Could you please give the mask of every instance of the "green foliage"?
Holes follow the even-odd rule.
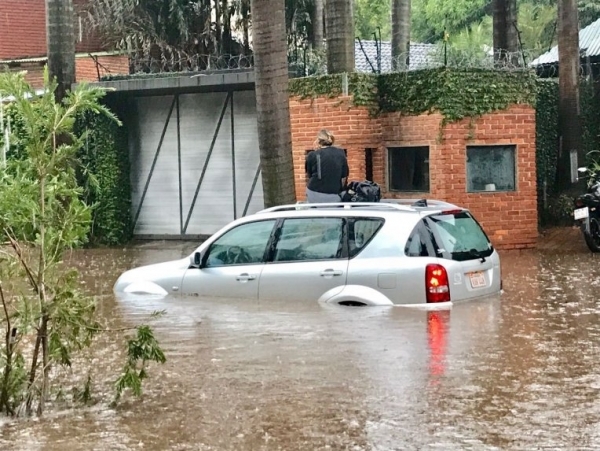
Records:
[[[537,177],[537,185],[539,189],[539,197],[540,206],[543,199],[543,188],[544,184],[549,194],[553,193],[556,180],[556,167],[557,163],[559,138],[558,133],[558,84],[556,80],[549,80],[539,79],[537,85],[538,91],[537,95],[536,116],[536,155]]]
[[[474,24],[479,23],[485,16],[489,14],[487,8],[489,4],[489,0],[455,0],[451,1],[441,0],[412,0],[412,40],[418,42],[435,42],[443,38],[445,30],[449,33],[451,37],[465,28],[469,28]]]
[[[89,234],[80,244],[88,241],[95,245],[114,245],[126,243],[132,237],[131,216],[131,195],[129,159],[126,130],[114,120],[106,116],[93,113],[76,115],[73,135],[77,142],[76,160],[80,163],[74,166],[76,170],[78,185],[81,189],[81,196],[86,205],[91,207],[92,221]],[[11,134],[9,151],[6,157],[11,160],[20,161],[26,166],[28,157],[25,146],[30,137],[22,115],[18,114],[17,105],[12,103],[4,107],[5,126],[10,122]],[[31,227],[31,221],[27,219],[23,227]],[[0,150],[5,143],[0,136]],[[21,212],[15,215],[20,218],[26,217]],[[7,189],[12,186],[12,180],[7,182]],[[23,203],[23,209],[29,208]],[[19,170],[17,165],[14,170]]]
[[[594,155],[595,159],[599,156],[595,153],[600,149],[600,83],[595,85],[591,80],[583,80],[580,85],[580,92],[581,112],[583,144],[586,155]]]
[[[536,117],[536,153],[538,200],[542,225],[554,224],[563,225],[572,223],[572,198],[567,195],[557,193],[556,181],[557,161],[559,140],[558,129],[558,115],[559,89],[557,80],[538,80],[538,95]],[[590,168],[590,172],[594,174],[598,168],[597,152],[600,148],[600,98],[598,94],[598,88],[588,81],[582,79],[580,87],[581,117],[584,151],[588,156],[588,160],[585,164]],[[544,206],[544,191],[548,200]]]
[[[82,116],[101,116],[115,123],[117,118],[99,102],[105,92],[81,84],[60,103],[55,102],[54,93],[56,84],[47,80],[43,94],[37,94],[21,74],[0,74],[0,97],[12,97],[11,113],[20,119],[20,130],[11,136],[11,142],[18,143],[18,154],[0,166],[0,234],[5,245],[0,251],[0,324],[5,340],[0,342],[0,413],[17,414],[23,408],[28,415],[32,413],[33,405],[37,403],[37,412],[41,414],[52,388],[51,369],[56,366],[72,367],[74,355],[90,346],[95,335],[103,330],[96,318],[96,302],[79,289],[78,272],[66,266],[62,260],[64,253],[86,242],[92,220],[91,208],[83,202],[83,191],[77,183],[77,172],[81,167],[78,154],[85,141],[74,131],[77,118]],[[142,345],[150,343],[155,356],[165,358],[147,326],[140,326]],[[142,356],[146,358],[147,349],[142,347]],[[101,135],[94,139],[107,139]]]
[[[496,111],[505,109],[512,104],[525,104],[534,105],[536,98],[536,77],[534,73],[527,71],[510,72],[479,69],[459,69],[440,68],[378,75],[352,74],[348,75],[350,92],[356,105],[371,107],[373,112],[383,113],[392,112],[400,112],[406,115],[417,115],[425,113],[438,112],[444,116],[444,123],[456,121],[466,118],[472,118]],[[290,80],[290,93],[303,99],[322,96],[337,97],[342,93],[342,74],[328,76],[310,77]]]
[[[404,114],[415,115],[437,111],[443,115],[445,123],[476,117],[506,108],[513,104],[525,104],[534,105],[536,93],[535,76],[532,72],[526,71],[515,72],[474,69],[465,70],[440,68],[440,69],[407,72],[382,75],[379,80],[379,91],[380,107],[382,112],[400,111]]]
[[[556,31],[557,11],[556,4],[552,5],[546,5],[538,3],[523,3],[519,6],[518,17],[518,27],[521,33],[521,40],[524,48],[530,51],[528,53],[529,58],[535,58],[551,48],[557,37]]]
[[[124,243],[131,239],[132,234],[131,213],[131,193],[129,160],[126,131],[115,122],[104,116],[88,114],[79,117],[76,123],[76,130],[82,138],[82,144],[78,156],[85,170],[79,173],[79,184],[84,187],[84,200],[89,205],[93,205],[93,217],[89,240],[94,244],[116,245]]]
[[[77,273],[64,268],[61,258],[64,252],[86,242],[91,217],[90,209],[82,201],[75,174],[77,163],[76,155],[81,142],[73,132],[76,115],[86,111],[113,117],[99,102],[104,92],[81,85],[68,95],[61,104],[56,103],[54,97],[55,84],[47,81],[44,92],[38,96],[21,74],[0,74],[0,97],[12,97],[13,114],[20,118],[22,128],[16,138],[21,154],[17,158],[9,159],[0,171],[0,235],[11,244],[0,256],[0,280],[4,281],[10,295],[6,297],[0,284],[0,296],[3,308],[0,323],[8,336],[14,337],[0,346],[4,358],[3,377],[0,383],[0,412],[14,413],[14,406],[25,401],[29,413],[33,399],[37,396],[38,412],[42,411],[50,385],[49,374],[52,365],[70,365],[73,352],[89,345],[96,324],[92,319],[95,303],[77,289]],[[22,342],[35,342],[35,352],[24,354]],[[23,374],[26,363],[30,368],[27,383],[23,383]]]
[[[141,396],[142,392],[142,383],[144,379],[148,377],[146,366],[148,362],[165,363],[166,359],[151,329],[147,326],[140,326],[137,330],[137,336],[128,340],[128,359],[123,369],[121,374],[115,383],[115,403],[119,401],[124,391],[130,389],[134,396]]]
[[[391,40],[391,10],[392,0],[356,0],[354,6],[354,12],[355,32],[356,36],[364,40],[373,40],[376,33],[378,40],[380,32],[382,40],[387,41]]]

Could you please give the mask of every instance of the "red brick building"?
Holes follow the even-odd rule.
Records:
[[[36,86],[41,86],[43,79],[43,72],[46,61],[46,27],[45,4],[44,0],[0,0],[0,70],[22,71],[26,69],[29,81]],[[104,75],[111,73],[129,73],[128,60],[126,56],[118,55],[105,49],[100,41],[86,32],[83,19],[86,0],[74,0],[74,5],[76,12],[75,22],[76,48],[76,81],[93,81]]]
[[[518,249],[535,247],[538,231],[537,220],[535,110],[531,106],[515,105],[506,110],[484,116],[473,121],[466,120],[441,127],[442,116],[438,114],[407,116],[396,113],[372,117],[366,108],[352,106],[351,97],[301,100],[295,97],[291,100],[292,136],[296,177],[296,190],[298,199],[305,199],[305,186],[304,161],[307,150],[311,148],[319,128],[329,128],[336,137],[336,144],[347,150],[352,180],[370,179],[380,184],[386,198],[429,198],[445,200],[469,208],[487,231],[494,245],[502,249]]]

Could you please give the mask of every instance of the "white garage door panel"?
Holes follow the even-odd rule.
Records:
[[[235,218],[240,217],[248,205],[248,214],[263,209],[262,180],[258,177],[252,197],[248,203],[259,162],[255,98],[254,91],[233,92],[233,102],[227,93],[179,94],[178,107],[176,102],[145,196],[144,191],[174,96],[142,97],[135,100],[138,127],[131,145],[133,215],[142,203],[134,230],[136,235],[183,235],[212,234]],[[206,169],[199,188],[198,187],[205,165]],[[232,149],[232,127],[235,145]],[[225,107],[224,113],[219,128],[219,120]],[[176,129],[179,122],[179,141]],[[235,194],[234,189],[234,161],[235,165]],[[232,102],[234,116],[232,125]]]
[[[172,199],[178,199],[177,137],[176,113],[172,113],[145,196],[134,231],[135,234],[179,234],[179,223],[172,220],[179,217],[179,204]],[[139,175],[133,186],[133,209],[137,212],[160,141],[172,102],[173,96],[167,97],[155,97],[137,98],[137,105],[138,115],[141,124],[140,143],[136,171]]]
[[[256,112],[255,93],[251,91],[249,92],[240,92],[234,94],[234,106],[235,118],[234,122],[235,136],[236,187],[237,214],[239,218],[244,212],[260,160],[258,144],[258,137],[256,117]],[[258,211],[259,210],[249,210],[248,214]],[[262,196],[259,209],[262,209]],[[253,197],[257,195],[256,188]]]

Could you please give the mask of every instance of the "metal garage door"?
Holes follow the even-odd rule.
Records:
[[[232,220],[263,208],[262,180],[260,176],[255,97],[254,91],[225,92],[185,94],[166,96],[139,97],[134,100],[137,127],[133,127],[130,143],[131,147],[132,201],[135,234],[139,236],[181,237],[212,234]]]

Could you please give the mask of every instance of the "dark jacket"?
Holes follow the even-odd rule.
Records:
[[[305,167],[308,178],[307,188],[312,191],[329,194],[338,194],[343,190],[342,179],[348,177],[349,173],[347,158],[344,150],[331,146],[312,151],[306,157]]]

